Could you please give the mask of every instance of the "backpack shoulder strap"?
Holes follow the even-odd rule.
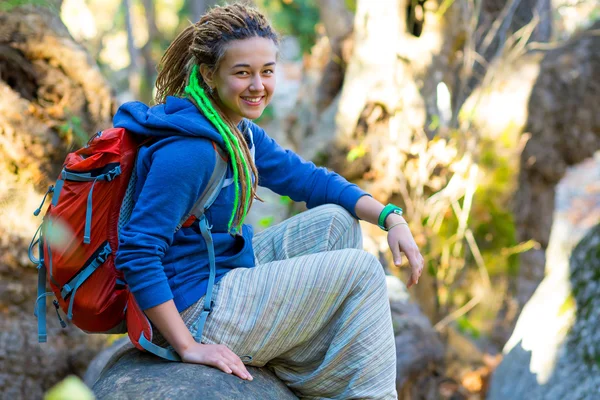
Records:
[[[225,160],[226,158],[222,150],[218,145],[214,145],[217,153],[215,164],[211,177],[205,189],[190,211],[180,221],[176,229],[177,232],[192,215],[196,217],[199,221],[204,214],[205,210],[209,208],[216,199],[219,193],[225,179],[228,164]]]

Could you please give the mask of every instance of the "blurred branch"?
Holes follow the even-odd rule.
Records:
[[[465,237],[477,264],[481,277],[487,289],[491,289],[491,283],[489,275],[484,261],[481,253],[472,232],[469,228],[465,233]]]
[[[438,331],[442,330],[444,328],[449,324],[460,317],[468,312],[472,309],[481,301],[483,297],[482,292],[481,291],[463,306],[456,310],[451,313],[435,324],[434,328]]]
[[[135,98],[140,98],[140,86],[141,78],[139,72],[139,61],[140,55],[139,50],[135,45],[134,41],[133,24],[131,10],[131,0],[123,0],[123,4],[125,13],[125,18],[127,37],[127,47],[130,59],[130,63],[128,68],[129,84],[129,88]]]
[[[353,29],[353,21],[354,17],[350,11],[346,7],[344,0],[318,0],[317,3],[321,19],[325,28],[327,35],[331,40],[342,38],[349,34]]]
[[[150,43],[160,35],[159,31],[156,24],[156,15],[155,8],[153,0],[142,0],[143,5],[145,13],[146,20],[149,38],[148,43]]]
[[[498,39],[498,48],[495,54],[499,54],[502,50],[505,42],[506,34],[510,26],[515,13],[521,1],[522,0],[509,0],[503,9],[499,17],[495,20],[487,34],[484,38],[481,48],[479,49],[479,53],[485,56],[494,39]]]
[[[189,0],[189,4],[191,13],[192,22],[197,22],[204,13],[209,9],[217,4],[217,0]],[[248,1],[244,2],[248,4]]]

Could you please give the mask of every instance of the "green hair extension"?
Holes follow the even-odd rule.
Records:
[[[238,209],[240,201],[240,188],[239,173],[236,160],[236,154],[232,146],[232,142],[241,158],[244,169],[246,173],[246,179],[248,187],[252,186],[250,169],[245,159],[242,155],[243,153],[237,138],[231,131],[229,127],[221,118],[206,95],[198,80],[197,66],[193,66],[190,76],[189,83],[185,88],[185,92],[193,98],[200,109],[210,122],[216,127],[224,142],[229,155],[232,161],[233,177],[235,184],[235,194],[233,211],[228,224],[228,231],[231,231],[237,208]],[[238,227],[234,228],[234,233],[241,229],[244,220],[249,210],[250,195],[246,197],[244,208]]]

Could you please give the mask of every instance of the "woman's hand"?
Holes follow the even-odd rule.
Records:
[[[405,253],[411,268],[411,275],[406,286],[408,288],[417,283],[422,273],[424,265],[424,260],[418,248],[406,222],[400,221],[402,222],[394,222],[389,225],[393,227],[388,232],[387,240],[393,255],[394,263],[396,266],[400,266],[402,262],[401,252]],[[399,224],[394,226],[394,223],[398,223]]]
[[[225,345],[204,344],[193,342],[184,350],[179,354],[183,362],[201,364],[215,367],[226,373],[235,375],[246,380],[252,381],[254,379],[247,370],[240,358]]]

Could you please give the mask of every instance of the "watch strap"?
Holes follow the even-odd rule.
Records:
[[[394,213],[398,215],[403,215],[403,210],[399,207],[390,203],[391,204],[387,204],[381,212],[378,219],[378,225],[382,230],[387,231],[389,230],[385,227],[385,221],[388,216],[392,213]]]

